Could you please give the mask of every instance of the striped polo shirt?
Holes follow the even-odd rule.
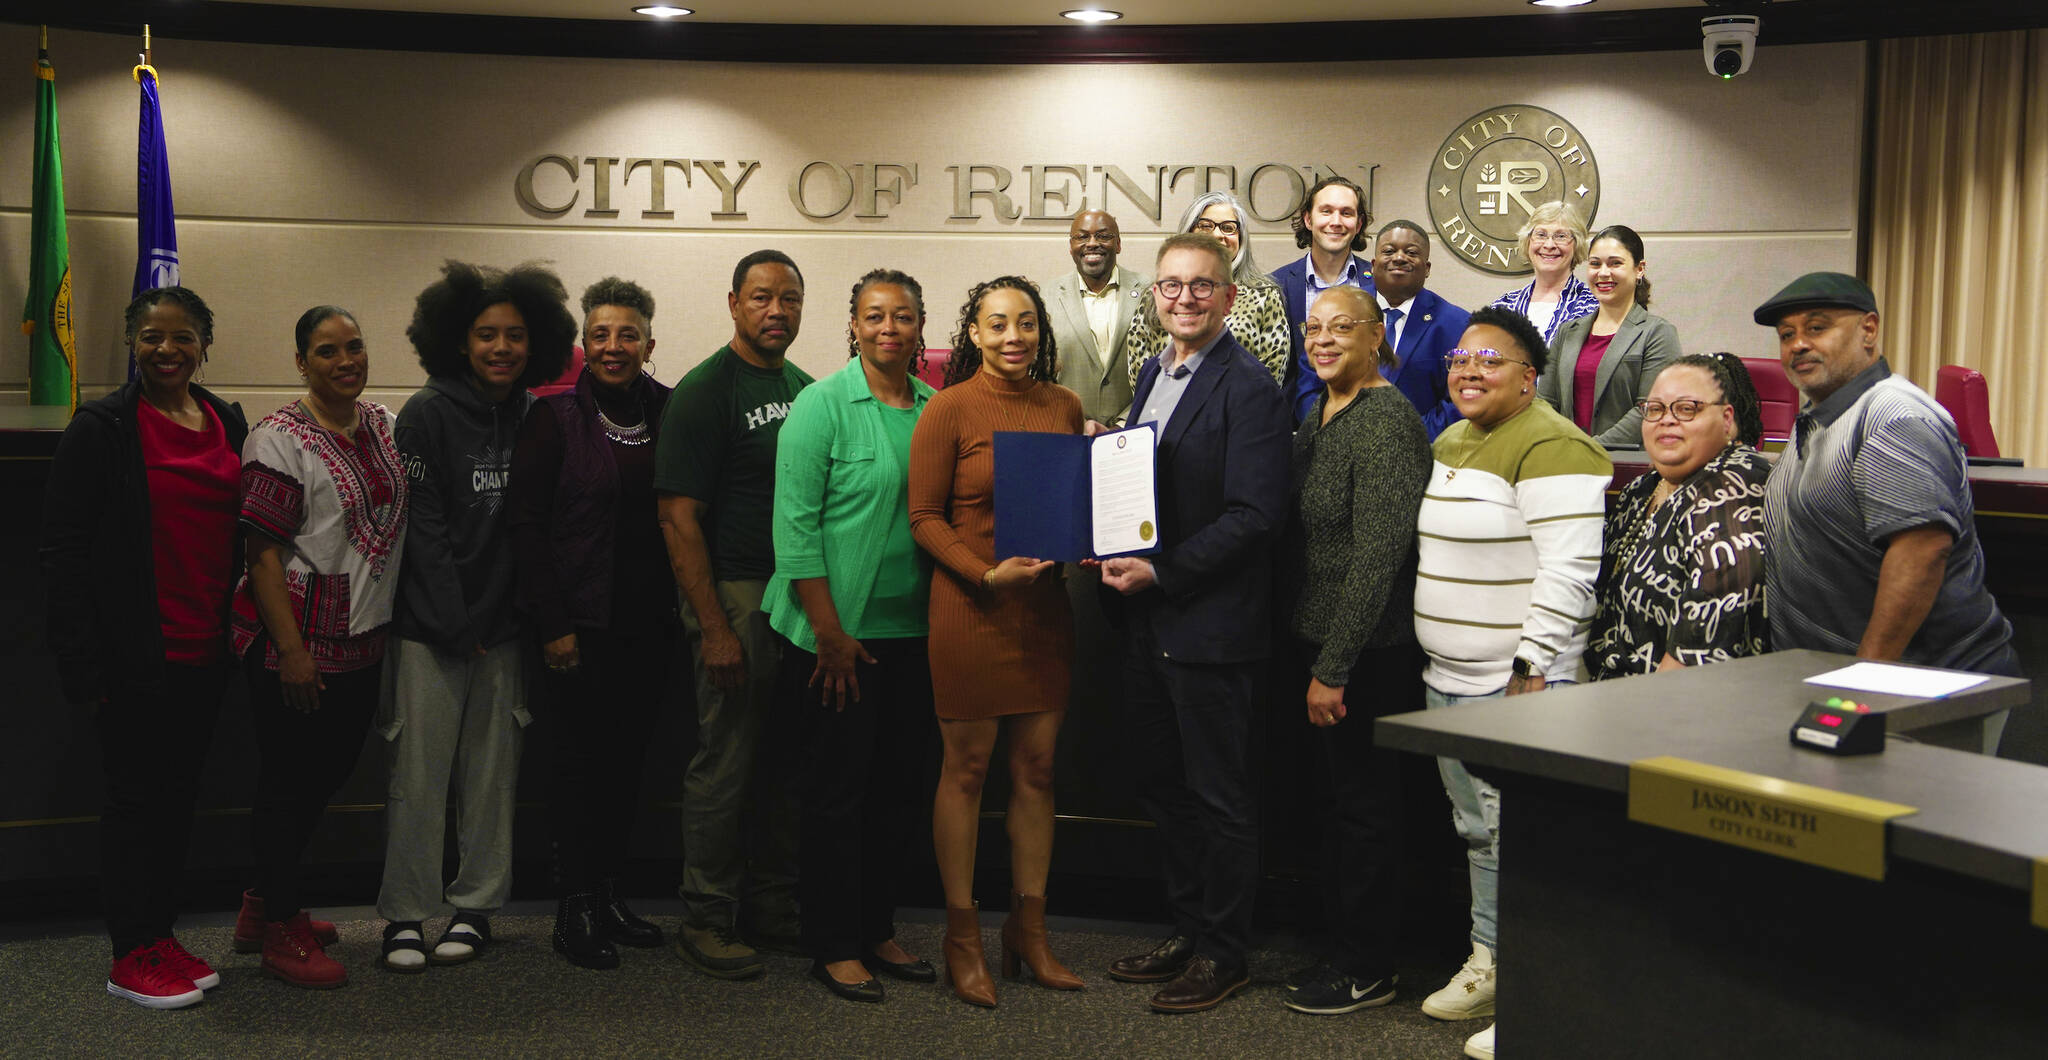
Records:
[[[1424,680],[1434,689],[1452,695],[1482,695],[1505,688],[1518,655],[1551,680],[1574,680],[1596,608],[1595,585],[1601,563],[1605,492],[1613,473],[1606,450],[1540,398],[1488,432],[1462,420],[1446,429],[1434,443],[1434,465],[1418,518],[1418,577],[1415,595],[1415,631],[1429,658]]]
[[[1765,513],[1769,546],[1766,551],[1767,598],[1773,648],[1855,653],[1870,619],[1888,538],[1902,531],[1931,525],[1946,528],[1955,538],[1936,600],[1901,657],[1907,663],[2000,673],[2017,671],[2008,647],[2012,630],[1984,585],[1984,561],[1976,533],[1964,453],[1950,415],[1924,391],[1892,373],[1881,357],[1830,396],[1803,412],[1767,483]]]

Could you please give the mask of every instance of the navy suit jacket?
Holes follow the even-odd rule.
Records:
[[[1281,391],[1272,384],[1270,375],[1227,331],[1201,363],[1159,436],[1156,458],[1161,551],[1150,557],[1159,584],[1127,598],[1105,587],[1105,596],[1121,603],[1130,622],[1147,624],[1160,651],[1174,661],[1203,664],[1237,663],[1266,658],[1270,653],[1274,540],[1286,520],[1290,498],[1291,421]],[[1134,392],[1133,415],[1143,408],[1160,374],[1159,357],[1144,365]]]
[[[1289,399],[1297,423],[1305,418],[1323,387],[1307,360],[1300,327],[1306,316],[1310,264],[1307,255],[1274,271],[1268,275],[1282,289],[1284,310],[1290,326],[1290,358],[1283,388]],[[1363,289],[1371,291],[1370,260],[1352,254],[1351,261],[1359,275],[1366,278]]]
[[[1470,312],[1449,303],[1425,288],[1404,307],[1403,333],[1396,351],[1399,363],[1389,381],[1402,391],[1421,414],[1429,438],[1433,441],[1445,428],[1463,418],[1450,399],[1443,354],[1454,347],[1469,325]]]

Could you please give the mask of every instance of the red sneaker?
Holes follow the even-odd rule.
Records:
[[[160,942],[139,947],[112,963],[107,984],[107,993],[152,1009],[172,1009],[190,1006],[202,1000],[205,994],[192,981],[173,970],[162,951]]]
[[[167,936],[156,941],[154,947],[163,957],[166,964],[177,974],[189,980],[196,986],[203,990],[211,989],[219,985],[221,981],[219,974],[203,960],[191,954],[173,937]]]
[[[313,933],[309,917],[302,911],[286,922],[264,921],[261,968],[264,974],[302,988],[323,989],[341,987],[348,982],[345,968],[327,956]]]
[[[238,953],[254,953],[262,950],[264,943],[264,904],[262,898],[254,895],[252,891],[245,891],[233,934],[233,950]],[[309,920],[314,937],[323,947],[334,944],[339,938],[335,924],[322,920]]]

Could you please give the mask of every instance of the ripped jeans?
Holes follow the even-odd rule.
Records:
[[[1470,774],[1460,760],[1440,757],[1437,761],[1444,787],[1452,805],[1453,825],[1466,844],[1471,895],[1471,939],[1497,950],[1498,888],[1499,790]],[[1482,695],[1467,696],[1451,695],[1425,685],[1424,698],[1427,709],[1438,709],[1469,701],[1502,698],[1506,689]]]

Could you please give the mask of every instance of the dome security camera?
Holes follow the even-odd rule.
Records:
[[[1760,28],[1760,18],[1753,15],[1715,15],[1701,20],[1703,58],[1710,73],[1725,80],[1741,75],[1750,69]]]

